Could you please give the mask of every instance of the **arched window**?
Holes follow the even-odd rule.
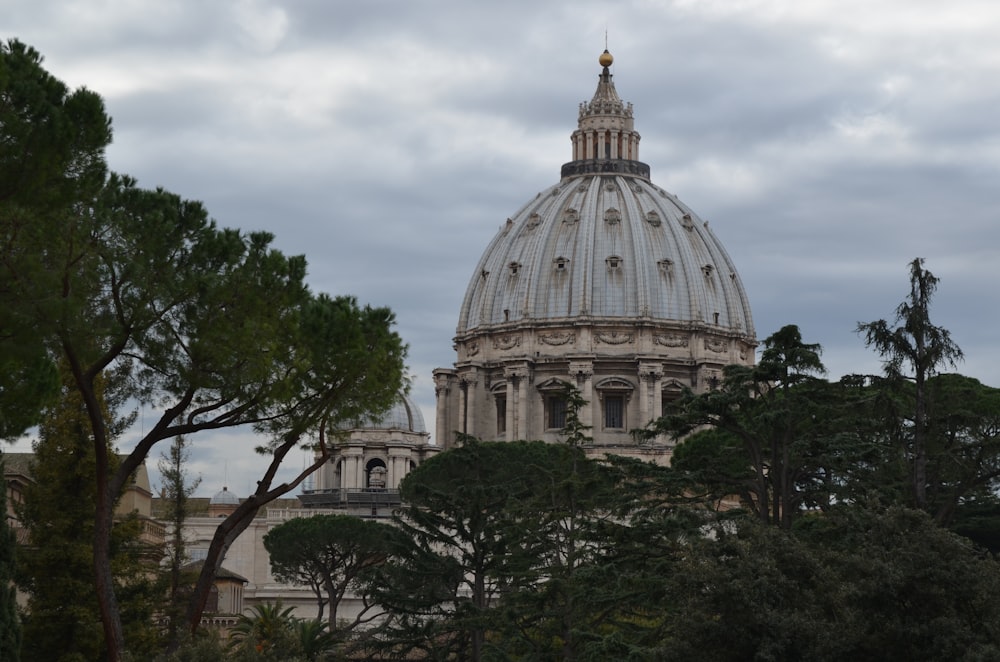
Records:
[[[387,468],[385,462],[378,457],[367,462],[365,466],[366,470],[366,488],[373,490],[384,490],[387,486]]]

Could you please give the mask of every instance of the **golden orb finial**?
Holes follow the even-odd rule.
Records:
[[[609,67],[613,62],[613,57],[606,48],[599,58],[599,64],[604,67]]]

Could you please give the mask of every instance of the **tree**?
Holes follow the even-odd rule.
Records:
[[[188,501],[201,482],[201,477],[188,481],[185,465],[190,455],[189,444],[183,436],[179,435],[172,441],[167,454],[162,454],[157,466],[164,481],[162,497],[169,505],[169,521],[171,525],[171,539],[167,549],[169,565],[169,593],[167,611],[168,623],[168,636],[174,638],[181,622],[185,603],[189,596],[182,578],[181,568],[187,561],[183,528],[188,515]]]
[[[0,523],[0,660],[8,660],[14,662],[20,661],[21,631],[20,617],[18,613],[14,583],[16,551],[17,543],[15,532],[10,525],[7,502],[7,488],[5,480],[0,489],[0,515],[3,519]],[[5,464],[2,452],[0,452],[0,476],[4,475]]]
[[[919,508],[927,507],[927,404],[926,381],[943,365],[954,366],[963,357],[962,350],[951,340],[950,331],[931,323],[929,311],[931,299],[939,281],[930,271],[923,268],[924,260],[916,257],[910,264],[910,294],[895,310],[895,328],[884,320],[858,324],[857,331],[864,336],[866,345],[874,348],[882,356],[885,373],[893,381],[911,379],[914,385],[914,397],[912,415],[912,426],[907,451],[911,469],[911,485],[914,504]],[[913,373],[911,378],[902,373],[906,366]]]
[[[468,438],[460,445],[423,462],[404,479],[399,489],[402,503],[395,522],[413,543],[397,552],[381,573],[374,599],[393,615],[378,634],[398,654],[414,649],[437,659],[453,656],[473,660],[482,660],[490,632],[498,630],[496,602],[519,581],[530,581],[526,573],[538,559],[526,543],[525,528],[537,521],[537,489],[548,477],[540,469],[551,466],[551,454],[571,451],[567,446],[524,441],[489,443]]]
[[[101,619],[94,591],[93,512],[96,501],[94,481],[95,461],[86,412],[78,392],[70,387],[71,377],[65,372],[62,394],[57,405],[47,413],[39,428],[31,470],[32,482],[27,485],[17,512],[27,536],[19,562],[18,583],[28,596],[23,654],[27,659],[68,660],[100,658],[105,646],[96,626]],[[161,588],[156,580],[160,550],[152,550],[140,540],[139,522],[127,516],[116,521],[112,534],[109,563],[121,597],[123,627],[132,637],[135,654],[148,653],[156,642],[147,638],[156,631],[149,627],[153,613],[160,605]],[[114,421],[109,418],[113,439],[128,422]],[[98,382],[98,398],[103,410],[109,410]],[[112,463],[118,463],[118,455],[109,453]]]
[[[613,615],[620,611],[617,605],[610,609],[602,596],[593,596],[595,585],[607,586],[610,578],[608,558],[615,553],[613,546],[622,539],[618,534],[623,524],[613,507],[616,495],[614,475],[606,465],[587,458],[581,447],[591,440],[578,415],[587,402],[573,385],[566,384],[563,395],[566,403],[566,424],[563,430],[564,444],[547,445],[537,459],[531,459],[532,490],[508,508],[515,523],[508,531],[509,544],[520,551],[530,562],[511,568],[517,573],[509,588],[501,595],[499,607],[504,616],[503,633],[491,645],[508,653],[539,658],[577,659],[601,627],[613,622]]]
[[[937,374],[926,381],[927,411],[927,504],[935,521],[946,526],[950,525],[962,508],[977,503],[995,504],[997,491],[1000,486],[1000,389],[985,386],[976,379],[956,374]]]
[[[804,343],[797,326],[787,325],[764,340],[764,349],[758,366],[729,365],[725,369],[721,388],[698,394],[687,391],[668,413],[653,425],[653,434],[667,433],[679,437],[708,426],[724,433],[710,439],[719,445],[719,453],[728,453],[733,439],[738,439],[743,449],[743,460],[750,473],[738,469],[739,463],[732,458],[718,458],[716,465],[728,473],[722,479],[763,522],[789,528],[805,506],[825,506],[830,497],[830,467],[825,462],[836,425],[845,408],[841,390],[817,376],[825,373],[819,345]],[[691,443],[702,445],[706,438],[694,438]]]
[[[100,188],[107,172],[102,152],[111,139],[111,129],[100,96],[83,89],[70,93],[65,86],[40,68],[41,56],[33,49],[15,40],[0,44],[0,152],[0,286],[0,297],[4,299],[18,289],[18,281],[37,275],[45,277],[37,256],[23,252],[21,241],[25,234],[36,233],[36,225],[57,219],[67,206],[93,197]],[[59,389],[59,374],[28,311],[9,305],[0,305],[0,439],[13,439],[37,423],[44,407],[51,403]]]
[[[269,603],[253,606],[250,615],[242,614],[231,632],[231,648],[239,652],[260,654],[252,659],[273,660],[286,659],[300,652],[298,648],[299,643],[296,631],[296,620],[292,615],[294,607],[283,608],[280,601],[276,603]]]
[[[691,537],[672,554],[670,571],[648,580],[660,589],[663,608],[656,639],[634,640],[628,650],[634,659],[739,661],[746,660],[904,660],[994,659],[1000,652],[996,643],[1000,623],[997,560],[982,556],[965,540],[935,525],[925,513],[897,507],[886,509],[839,505],[820,516],[802,517],[791,530],[766,525],[748,516],[708,525],[714,535]]]
[[[329,606],[328,624],[331,633],[348,632],[380,616],[380,612],[370,613],[375,606],[368,599],[366,583],[373,569],[385,562],[392,549],[399,544],[398,538],[401,534],[398,529],[383,523],[345,515],[317,515],[294,518],[274,528],[265,535],[263,542],[268,552],[273,576],[280,581],[293,584],[310,586],[316,595],[318,608],[317,620],[323,620],[325,606]],[[363,606],[353,620],[344,624],[340,622],[340,607],[344,597],[349,593],[362,600]]]
[[[270,459],[255,492],[219,525],[185,614],[189,628],[196,629],[213,579],[227,548],[266,503],[293,489],[326,460],[325,431],[332,426],[389,408],[403,383],[405,346],[392,328],[395,319],[389,309],[362,307],[352,298],[311,294],[305,284],[305,258],[287,257],[270,247],[271,235],[216,228],[201,205],[162,190],[140,190],[129,177],[107,174],[103,153],[110,139],[110,122],[97,95],[82,90],[71,94],[43,70],[39,54],[13,41],[2,50],[4,117],[0,132],[5,158],[0,168],[18,175],[4,182],[0,202],[0,235],[6,259],[0,264],[0,309],[8,310],[12,329],[31,328],[50,354],[66,362],[87,410],[96,463],[94,550],[97,595],[110,661],[119,662],[125,643],[109,560],[114,497],[157,444],[168,439],[241,426],[251,427],[268,440],[259,447]],[[109,422],[100,408],[95,384],[104,377],[109,391],[155,407],[161,415],[115,468],[109,450]],[[317,447],[316,461],[288,483],[273,485],[281,461],[299,443]]]

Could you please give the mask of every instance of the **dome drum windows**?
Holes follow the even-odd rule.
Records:
[[[564,429],[566,425],[567,403],[565,397],[558,395],[550,395],[545,395],[545,407],[546,429],[553,430],[560,430]]]
[[[547,431],[561,431],[566,427],[567,413],[567,407],[566,390],[569,383],[552,377],[536,387],[542,396],[543,405],[544,427]]]
[[[620,378],[609,378],[598,382],[595,386],[601,406],[601,415],[602,429],[610,431],[627,431],[627,413],[628,405],[635,387],[629,382]]]

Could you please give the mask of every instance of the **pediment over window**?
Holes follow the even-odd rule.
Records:
[[[551,392],[564,390],[570,383],[566,381],[555,378],[551,378],[539,384],[535,387],[540,391]]]
[[[598,381],[595,385],[595,389],[600,390],[629,391],[634,390],[634,386],[627,380],[620,378],[611,377]]]

